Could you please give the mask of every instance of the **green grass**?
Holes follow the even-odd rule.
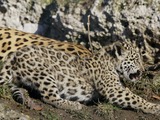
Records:
[[[89,114],[87,110],[83,109],[80,111],[70,110],[66,110],[66,111],[69,115],[70,113],[71,119],[77,119],[77,118],[81,120],[91,120],[91,116]]]
[[[104,118],[105,119],[110,120],[114,119],[114,111],[122,109],[120,108],[115,106],[109,103],[104,103],[102,104],[98,104],[97,108],[95,110],[95,114],[99,116]]]
[[[50,111],[45,111],[41,113],[45,120],[61,120],[58,114],[54,113]]]
[[[139,80],[136,82],[125,81],[126,86],[133,92],[138,95],[146,99],[152,99],[152,96],[153,94],[160,95],[160,84],[159,79],[160,81],[160,75],[159,77],[155,77],[152,79],[151,79],[145,75],[144,75],[141,80]]]
[[[10,91],[7,85],[2,85],[4,86],[0,86],[0,97],[5,98],[10,98],[11,96],[11,95],[9,91]]]
[[[10,98],[11,95],[9,91],[10,91],[8,87],[8,85],[4,85],[0,86],[0,97],[5,98]],[[3,62],[1,60],[0,63],[0,72],[3,66]]]

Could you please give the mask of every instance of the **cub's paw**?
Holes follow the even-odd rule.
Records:
[[[157,105],[153,106],[153,114],[158,115],[160,115],[160,105]]]
[[[146,113],[150,113],[156,115],[160,115],[160,105],[158,104],[150,104],[150,107],[149,105],[147,109],[144,109],[145,114]]]
[[[67,110],[81,110],[82,108],[82,104],[79,104],[81,103],[74,101],[76,102],[65,100],[66,101],[62,104],[60,104],[62,105],[57,107],[60,108]]]
[[[72,105],[73,109],[71,110],[81,110],[83,107],[83,105],[78,102],[73,102],[73,107]]]

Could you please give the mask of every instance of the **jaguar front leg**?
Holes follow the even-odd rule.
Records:
[[[75,101],[71,101],[61,98],[59,94],[58,93],[58,89],[56,88],[49,88],[46,93],[46,91],[41,91],[42,99],[43,101],[58,108],[63,109],[75,110],[79,110],[82,109],[82,106],[79,102]]]
[[[9,85],[12,95],[13,99],[17,102],[21,104],[22,104],[28,108],[38,110],[38,109],[40,110],[43,108],[40,106],[41,105],[37,103],[34,99],[30,97],[28,91],[26,89],[22,88],[19,87],[13,84],[11,84]]]
[[[54,106],[55,107],[62,109],[77,110],[78,110],[82,109],[82,105],[77,101],[71,101],[67,99],[63,98],[60,96],[60,92],[56,81],[53,77],[49,78],[51,77],[47,77],[43,80],[45,85],[46,84],[46,86],[43,86],[43,84],[39,84],[38,88],[38,92],[39,90],[41,97],[42,95],[42,99],[44,102]],[[45,84],[45,80],[47,80],[47,78],[51,80],[49,81],[53,81],[52,82],[47,84],[46,82]]]
[[[99,80],[98,86],[97,86],[99,90],[100,94],[101,94],[106,97],[107,101],[108,99],[110,103],[115,104],[123,108],[132,108],[137,110],[141,110],[146,113],[149,113],[159,115],[160,113],[160,106],[159,104],[155,104],[147,101],[139,96],[130,91],[129,89],[122,86],[123,85],[118,84],[118,82],[114,82],[106,81],[108,82],[100,81]],[[102,88],[100,86],[106,86]]]

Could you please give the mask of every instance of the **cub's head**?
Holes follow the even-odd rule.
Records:
[[[114,55],[115,61],[115,66],[118,72],[122,74],[127,80],[135,81],[139,79],[141,76],[142,72],[144,69],[142,63],[143,60],[142,59],[141,54],[138,47],[135,46],[137,45],[133,42],[126,40],[127,41],[119,42],[115,43],[113,46]]]

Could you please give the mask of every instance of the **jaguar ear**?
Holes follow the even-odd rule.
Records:
[[[124,54],[125,48],[123,47],[121,43],[118,43],[114,44],[114,53],[116,58],[120,60],[122,60],[124,57],[123,58]]]
[[[125,56],[123,55],[126,55],[126,50],[132,48],[127,45],[130,44],[125,41],[117,41],[111,44],[112,45],[106,46],[104,47],[105,51],[111,55],[113,57],[122,60],[120,59],[124,59]]]

